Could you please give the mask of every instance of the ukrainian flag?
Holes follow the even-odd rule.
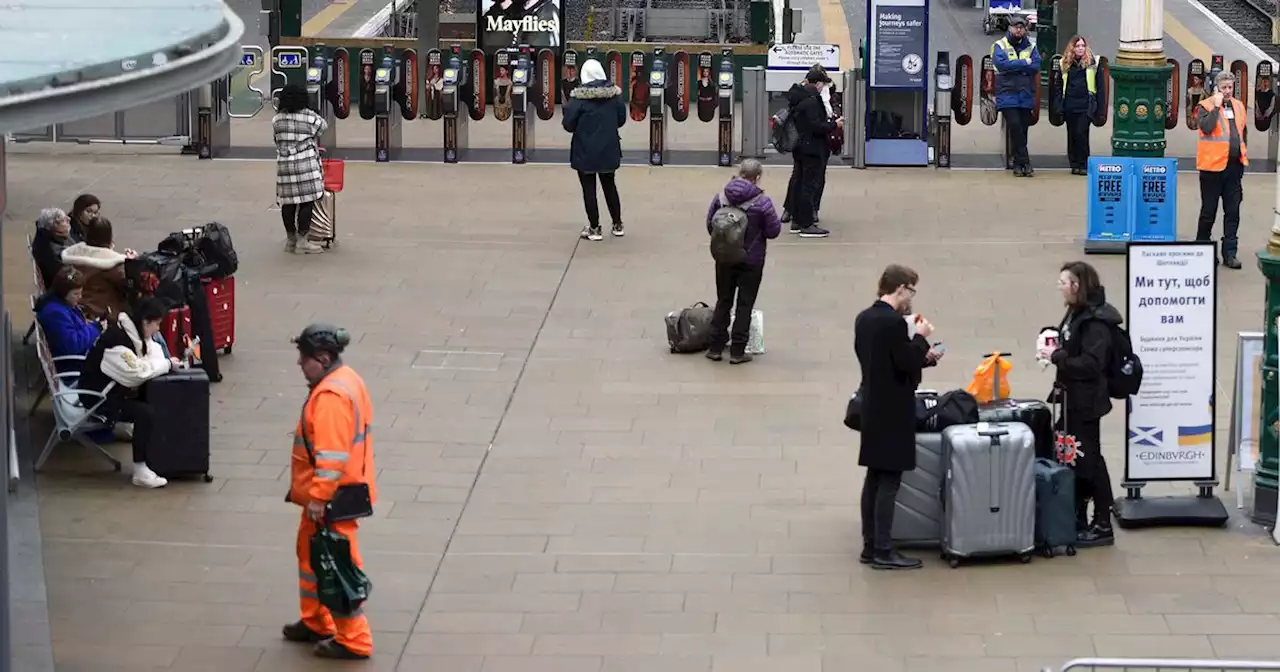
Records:
[[[1207,444],[1211,442],[1213,430],[1213,423],[1209,424],[1196,426],[1178,426],[1178,444],[1181,446],[1190,446]]]

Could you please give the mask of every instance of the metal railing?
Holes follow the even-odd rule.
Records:
[[[1059,672],[1092,672],[1100,670],[1116,670],[1124,672],[1195,672],[1220,671],[1249,672],[1280,671],[1280,661],[1210,660],[1176,659],[1132,659],[1110,658],[1081,658],[1070,661],[1061,668]],[[1050,668],[1045,668],[1044,672],[1055,672]]]

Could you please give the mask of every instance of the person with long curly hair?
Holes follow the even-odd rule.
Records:
[[[1076,35],[1069,40],[1061,61],[1063,84],[1063,111],[1067,136],[1067,151],[1072,174],[1086,175],[1090,154],[1089,131],[1097,106],[1096,62],[1093,54],[1085,38]]]

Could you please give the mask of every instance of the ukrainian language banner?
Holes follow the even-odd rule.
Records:
[[[1178,480],[1208,480],[1214,478],[1214,406],[1216,335],[1216,263],[1213,243],[1130,243],[1127,254],[1128,300],[1128,327],[1134,350],[1143,363],[1144,375],[1139,393],[1132,397],[1127,422],[1126,480],[1143,481]]]

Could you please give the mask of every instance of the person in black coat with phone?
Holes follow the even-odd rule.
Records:
[[[607,80],[603,67],[596,59],[588,59],[582,65],[580,71],[581,85],[571,90],[568,103],[564,106],[562,125],[572,136],[570,151],[571,166],[579,176],[588,223],[581,233],[581,238],[592,241],[603,240],[599,219],[596,183],[598,178],[612,222],[612,234],[616,237],[625,236],[615,175],[620,166],[622,153],[619,130],[626,122],[627,110],[622,98],[620,88]]]
[[[823,184],[827,162],[830,156],[829,137],[833,129],[843,127],[843,118],[830,119],[820,91],[832,83],[822,66],[814,65],[809,71],[804,81],[793,85],[785,95],[788,102],[790,118],[795,125],[798,141],[792,152],[794,165],[791,180],[794,187],[790,202],[792,221],[790,231],[804,238],[825,238],[830,232],[815,226],[815,211],[819,188]]]
[[[886,268],[878,283],[879,300],[860,313],[855,322],[855,351],[860,365],[862,378],[859,394],[863,395],[861,441],[859,465],[867,468],[861,499],[863,547],[859,561],[876,569],[915,569],[922,565],[921,560],[904,556],[893,548],[891,535],[897,494],[903,473],[916,467],[915,436],[917,423],[915,391],[921,381],[923,368],[936,364],[942,355],[941,350],[931,347],[927,339],[932,334],[933,326],[919,315],[912,315],[912,304],[919,276],[913,269],[894,264]]]

